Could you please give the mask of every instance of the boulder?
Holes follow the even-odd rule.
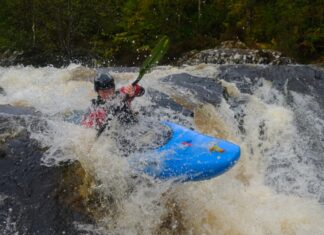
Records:
[[[88,197],[91,193],[83,193],[88,191],[80,188],[89,188],[90,181],[82,167],[78,162],[68,162],[59,166],[52,167],[48,167],[42,164],[42,158],[46,149],[42,148],[37,141],[31,138],[26,126],[28,125],[31,129],[36,128],[46,129],[46,122],[37,116],[33,116],[34,111],[21,109],[6,105],[0,105],[0,121],[1,125],[0,132],[0,234],[80,234],[80,232],[74,224],[83,223],[93,223],[93,214],[89,213]]]
[[[186,64],[191,65],[195,65],[203,63],[216,64],[271,64],[275,65],[290,64],[294,63],[293,59],[283,56],[281,52],[263,49],[258,50],[252,49],[246,49],[245,45],[241,43],[223,43],[220,48],[210,49],[204,50],[199,52],[197,51],[192,51],[187,53],[178,60],[177,64],[180,65]]]

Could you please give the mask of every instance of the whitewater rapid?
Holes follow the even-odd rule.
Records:
[[[212,180],[179,184],[171,182],[157,182],[148,177],[134,178],[127,158],[120,157],[120,151],[109,136],[95,141],[96,132],[65,121],[66,117],[76,110],[86,110],[95,94],[91,80],[93,69],[82,68],[73,63],[69,67],[60,69],[51,67],[38,68],[17,66],[0,69],[0,85],[6,94],[0,95],[0,104],[8,104],[18,107],[34,107],[48,123],[48,129],[30,130],[32,137],[48,148],[42,164],[52,167],[68,160],[78,160],[87,173],[96,179],[96,184],[91,185],[90,190],[98,191],[104,195],[101,206],[104,213],[97,218],[96,225],[84,224],[74,224],[80,231],[98,234],[188,234],[251,235],[324,234],[324,188],[322,168],[310,161],[324,162],[324,122],[320,107],[312,94],[304,94],[293,91],[287,91],[285,87],[280,91],[274,87],[272,82],[261,77],[256,85],[251,85],[252,93],[243,93],[238,87],[237,82],[220,79],[222,72],[219,65],[204,65],[176,67],[168,66],[159,67],[144,76],[140,84],[148,90],[156,90],[168,95],[173,100],[195,113],[193,118],[166,107],[155,107],[151,97],[147,94],[135,100],[133,106],[134,110],[140,110],[144,107],[151,113],[151,117],[142,117],[153,121],[170,119],[198,130],[206,134],[226,139],[241,146],[241,159],[230,171]],[[199,100],[192,90],[161,81],[164,77],[182,73],[209,79],[216,82],[226,89],[227,99],[222,96],[220,104],[216,105]],[[126,70],[124,71],[112,70],[118,87],[134,80],[137,75],[136,71]],[[0,203],[5,196],[0,194]],[[317,135],[317,140],[311,139]]]

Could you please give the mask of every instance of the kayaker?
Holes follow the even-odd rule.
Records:
[[[115,83],[114,79],[111,74],[107,73],[98,73],[94,80],[94,90],[98,93],[97,99],[91,99],[91,105],[87,113],[83,117],[81,124],[85,127],[92,128],[99,130],[105,125],[108,120],[108,114],[113,116],[118,115],[119,119],[131,119],[133,115],[131,108],[131,103],[134,99],[136,97],[142,96],[145,92],[144,88],[137,84],[134,86],[131,84],[122,87],[116,91],[115,88]]]

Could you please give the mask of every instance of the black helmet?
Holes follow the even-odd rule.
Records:
[[[115,85],[113,77],[108,73],[98,73],[94,80],[94,89],[97,93],[99,91],[97,90],[104,89],[115,88]]]

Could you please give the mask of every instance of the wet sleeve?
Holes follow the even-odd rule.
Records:
[[[135,86],[135,96],[139,97],[144,95],[145,91],[145,89],[139,85],[137,83]]]
[[[139,85],[137,83],[134,87],[134,96],[129,98],[132,100],[135,97],[139,97],[144,95],[145,91],[145,89]],[[124,86],[119,89],[119,93],[124,96],[126,93],[126,86]]]

